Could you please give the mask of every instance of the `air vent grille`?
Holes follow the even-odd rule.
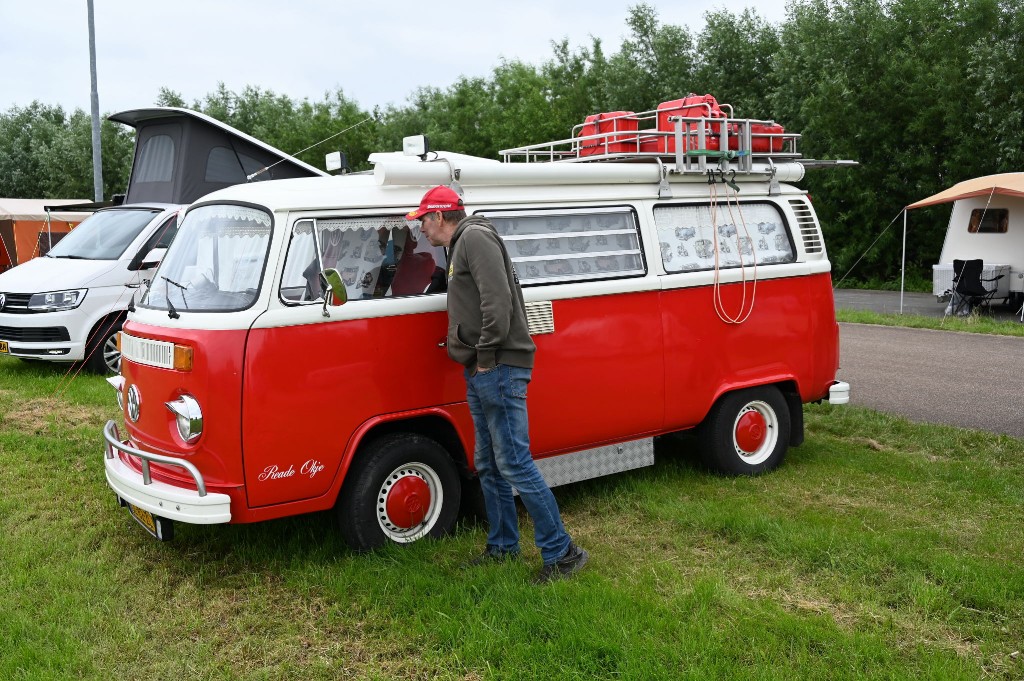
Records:
[[[536,302],[526,303],[525,307],[528,324],[529,333],[533,335],[550,334],[554,332],[554,328],[552,304],[550,301]]]
[[[804,199],[790,199],[790,204],[796,216],[797,227],[806,253],[810,254],[823,252],[823,242],[821,232],[810,205]]]

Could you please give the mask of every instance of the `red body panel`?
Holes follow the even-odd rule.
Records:
[[[757,281],[752,312],[743,324],[728,324],[716,314],[711,286],[665,291],[663,312],[666,361],[666,430],[671,431],[695,426],[704,418],[717,398],[726,392],[748,386],[795,381],[804,402],[826,397],[838,366],[838,327],[835,323],[830,275],[821,275]],[[743,301],[743,289],[741,283],[721,287],[721,296],[725,313],[733,317],[739,315]],[[748,282],[745,310],[749,308],[754,286]]]
[[[125,390],[134,383],[139,387],[142,397],[139,421],[134,424],[125,416],[129,437],[142,449],[165,455],[185,458],[200,469],[210,491],[227,493],[244,503],[244,497],[240,495],[242,482],[242,463],[239,450],[239,437],[241,430],[242,366],[247,330],[214,331],[166,329],[127,321],[123,328],[124,332],[140,338],[179,343],[193,348],[193,369],[186,372],[141,365],[126,359],[122,361],[121,372],[125,380]],[[178,437],[173,414],[166,408],[165,402],[174,400],[184,393],[192,394],[202,406],[205,426],[202,436],[192,445],[187,445]],[[151,469],[155,479],[195,489],[192,479],[180,468],[152,464]],[[137,462],[121,456],[138,470]]]
[[[447,358],[446,348],[438,346],[447,337],[446,313],[437,312],[365,319],[328,321],[321,323],[251,331],[245,365],[247,399],[243,403],[243,439],[246,483],[251,507],[321,496],[334,486],[342,466],[343,456],[355,432],[368,421],[379,416],[466,401],[461,368]],[[307,461],[317,461],[326,467],[312,476],[300,473]],[[260,479],[274,470],[278,472],[294,470],[293,476]]]

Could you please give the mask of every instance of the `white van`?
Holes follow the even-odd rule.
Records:
[[[34,259],[0,274],[0,352],[28,360],[83,361],[89,369],[98,373],[117,373],[121,362],[116,340],[133,296],[157,265],[177,230],[180,205],[155,203],[119,206],[97,211],[53,247],[45,256]]]

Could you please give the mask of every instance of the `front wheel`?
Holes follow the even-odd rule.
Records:
[[[786,400],[775,386],[761,386],[726,394],[718,400],[701,426],[699,431],[702,457],[706,465],[716,472],[733,475],[756,475],[775,469],[783,460],[790,438],[790,416]]]
[[[387,435],[370,443],[361,451],[351,468],[336,509],[342,535],[351,548],[358,551],[369,551],[390,542],[405,544],[427,537],[439,537],[449,533],[454,527],[460,503],[461,489],[459,477],[454,463],[446,450],[433,439],[413,434]]]
[[[100,374],[117,374],[120,370],[121,356],[117,346],[117,335],[121,329],[124,320],[120,317],[114,317],[103,320],[95,327],[87,340],[85,359],[85,365],[90,371]]]

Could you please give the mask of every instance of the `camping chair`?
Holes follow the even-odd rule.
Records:
[[[953,260],[953,282],[952,297],[949,310],[951,315],[966,316],[976,307],[984,306],[988,307],[997,290],[997,285],[992,285],[991,291],[984,284],[998,281],[1003,275],[987,279],[982,277],[984,267],[981,258],[971,260]]]

